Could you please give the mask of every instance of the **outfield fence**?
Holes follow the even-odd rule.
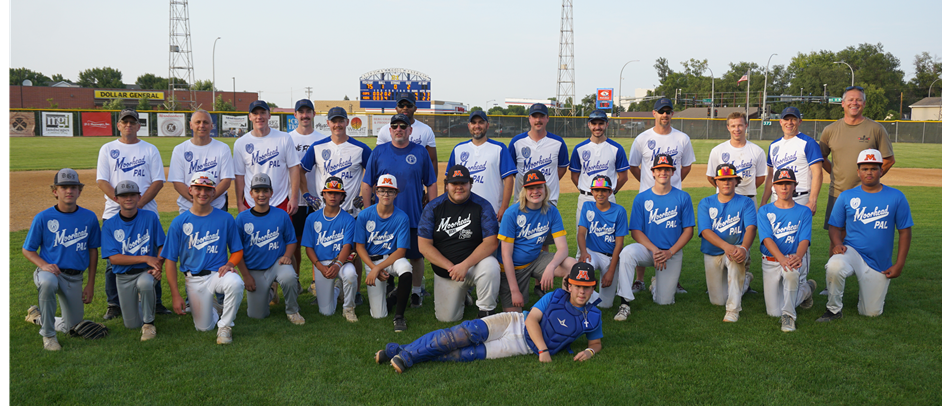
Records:
[[[31,109],[10,109],[10,136],[118,136],[116,125],[118,111],[98,110]],[[143,126],[138,135],[145,136],[192,136],[188,123],[192,111],[141,111]],[[942,121],[876,121],[884,126],[893,142],[914,143],[942,143]],[[673,127],[688,134],[692,139],[725,139],[729,137],[725,119],[691,118],[673,118]],[[446,114],[423,115],[417,113],[414,118],[429,125],[437,137],[470,138],[467,126],[468,115]],[[253,128],[246,112],[210,112],[214,122],[214,136],[240,136]],[[391,114],[360,113],[350,115],[351,122],[347,133],[355,136],[375,136],[381,127],[389,121]],[[608,136],[614,138],[633,138],[654,125],[654,118],[610,118]],[[547,127],[549,132],[568,138],[588,138],[589,132],[586,123],[587,117],[551,117]],[[528,117],[492,115],[489,119],[489,136],[494,137],[511,137],[528,130]],[[777,120],[767,121],[764,127],[761,120],[751,120],[749,124],[749,138],[753,140],[775,140],[783,135]],[[825,127],[836,120],[803,120],[799,130],[818,140]],[[292,131],[296,126],[296,121],[291,113],[274,112],[270,121],[271,126],[284,131]],[[324,114],[315,117],[315,129],[329,134]]]

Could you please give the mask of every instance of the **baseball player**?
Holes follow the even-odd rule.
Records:
[[[714,169],[721,164],[732,164],[736,169],[736,175],[741,179],[735,189],[736,194],[743,195],[753,200],[755,206],[756,200],[757,188],[763,185],[766,177],[766,155],[764,150],[759,146],[746,139],[748,124],[748,117],[742,112],[736,111],[729,114],[727,118],[727,129],[730,134],[730,139],[718,145],[712,149],[708,160],[706,177],[710,184],[717,187],[717,194],[720,191],[716,182]]]
[[[299,159],[290,136],[283,132],[269,127],[268,121],[271,116],[269,105],[265,101],[257,100],[249,105],[249,117],[254,127],[252,131],[236,140],[233,147],[233,160],[238,208],[240,213],[256,205],[250,195],[250,181],[257,173],[266,173],[272,180],[274,193],[270,201],[270,205],[285,210],[291,216],[297,211],[300,178]]]
[[[437,180],[438,161],[436,144],[434,132],[428,125],[415,119],[414,115],[417,110],[415,93],[403,92],[399,94],[396,109],[397,115],[404,115],[408,118],[410,126],[412,130],[408,140],[420,146],[425,148],[431,160],[435,176]],[[384,125],[379,131],[377,135],[376,146],[392,142],[391,121],[390,124]],[[428,196],[426,201],[436,198],[434,196]]]
[[[468,127],[472,139],[456,145],[451,154],[447,165],[446,174],[458,163],[467,168],[471,173],[476,194],[487,200],[496,212],[498,223],[502,218],[503,214],[509,206],[509,202],[512,198],[515,176],[517,168],[506,147],[503,143],[488,138],[487,132],[489,127],[488,116],[481,110],[470,113]]]
[[[301,161],[313,143],[330,137],[315,130],[313,126],[313,120],[315,112],[313,103],[307,98],[296,101],[294,114],[299,126],[289,133],[298,156]],[[308,215],[320,209],[320,203],[316,197],[308,193],[309,190],[317,190],[319,185],[323,185],[323,181],[318,183],[317,174],[304,169],[302,164],[299,186],[302,197],[298,202],[298,211],[291,217],[296,236],[299,241],[303,240],[303,234],[305,222]],[[300,272],[301,250],[295,250],[293,265],[297,274]],[[313,197],[309,203],[307,196]]]
[[[816,211],[818,193],[820,189],[822,180],[822,163],[823,159],[819,145],[813,138],[800,132],[801,115],[797,107],[787,107],[782,112],[780,122],[784,135],[770,144],[767,160],[768,176],[772,176],[778,169],[789,168],[795,173],[798,186],[793,197],[798,204],[805,205],[810,209],[813,215]],[[774,201],[778,194],[772,192],[772,185],[767,183],[760,203],[763,207],[767,202]]]
[[[384,174],[392,174],[400,184],[400,193],[394,204],[408,216],[410,229],[410,242],[406,257],[412,264],[413,271],[412,280],[413,286],[411,298],[412,307],[421,307],[423,299],[424,258],[418,248],[418,236],[417,229],[423,206],[423,196],[422,187],[425,186],[428,199],[434,199],[438,196],[436,172],[426,150],[408,140],[412,130],[409,117],[402,114],[392,116],[390,125],[393,142],[377,146],[368,159],[361,187],[369,191],[370,185],[377,184],[380,176]]]
[[[624,239],[629,233],[627,212],[623,207],[610,201],[612,193],[612,180],[607,175],[596,175],[589,184],[592,195],[595,200],[594,204],[583,205],[579,219],[577,241],[579,245],[581,254],[579,261],[591,264],[595,269],[601,271],[600,308],[611,308],[618,285],[618,267],[621,252],[624,246]]]
[[[184,315],[184,301],[179,292],[177,270],[184,274],[195,327],[200,331],[207,331],[217,326],[217,344],[228,344],[232,342],[232,327],[242,300],[245,285],[235,269],[243,258],[243,248],[235,221],[230,214],[210,206],[215,194],[216,181],[211,173],[198,171],[191,180],[189,191],[193,198],[193,204],[190,210],[174,218],[168,230],[166,243],[159,257],[166,259],[167,276],[175,313]],[[221,309],[217,309],[217,304],[213,298],[213,293],[223,293],[225,298]],[[227,246],[230,256],[226,256]]]
[[[807,278],[810,256],[808,250],[810,244],[812,216],[811,210],[806,206],[796,203],[793,197],[797,184],[795,171],[789,168],[783,168],[775,171],[772,184],[778,197],[776,201],[760,207],[757,216],[758,228],[761,245],[764,290],[767,314],[774,317],[781,317],[781,331],[786,332],[795,331],[796,302],[803,308],[810,308],[813,304],[812,294],[816,287],[816,281]]]
[[[635,298],[629,282],[635,279],[633,274],[638,266],[654,266],[657,270],[657,275],[651,279],[650,289],[655,303],[663,305],[673,304],[676,291],[675,287],[680,276],[683,256],[683,248],[692,237],[695,224],[695,215],[689,194],[672,186],[672,180],[676,171],[675,163],[671,155],[664,153],[656,155],[651,169],[655,182],[653,187],[638,194],[634,199],[630,217],[629,228],[632,237],[636,242],[625,247],[621,252],[619,268],[621,273],[616,294],[621,297],[621,304],[614,320],[623,322],[630,313],[629,302]]]
[[[329,316],[335,313],[339,292],[342,287],[343,297],[343,315],[350,323],[359,321],[355,313],[355,294],[359,280],[354,264],[347,261],[353,249],[356,226],[356,220],[351,214],[341,209],[347,196],[343,179],[333,176],[326,179],[321,194],[325,207],[309,215],[305,225],[305,233],[301,244],[306,248],[306,252],[313,265],[312,272],[317,292],[317,301],[321,314]]]
[[[165,177],[161,157],[157,148],[151,144],[138,138],[137,133],[140,127],[139,116],[135,110],[125,109],[118,114],[117,126],[121,136],[117,139],[103,145],[99,151],[96,183],[105,195],[105,206],[102,217],[103,221],[109,219],[119,212],[119,204],[115,201],[114,186],[122,180],[132,180],[141,188],[142,197],[137,207],[158,213],[155,198],[163,186]],[[115,279],[110,261],[106,261],[106,298],[108,306],[103,319],[108,320],[121,315]],[[157,313],[169,313],[162,304],[160,298],[162,292],[157,284]]]
[[[682,181],[686,178],[690,171],[692,163],[696,161],[693,149],[688,135],[672,127],[673,104],[669,98],[661,98],[655,102],[653,113],[655,120],[654,126],[638,135],[635,139],[629,152],[629,159],[630,171],[634,178],[640,182],[639,192],[643,192],[651,188],[656,182],[652,171],[656,156],[660,154],[670,155],[677,166],[671,179],[671,187],[678,190],[682,190]],[[636,279],[632,286],[632,291],[636,293],[645,289],[644,276],[645,271],[643,267],[639,267],[635,270]],[[675,289],[677,293],[687,293],[678,281]]]
[[[247,315],[252,318],[260,319],[265,318],[270,314],[271,284],[276,281],[281,286],[285,301],[285,310],[288,320],[295,325],[302,325],[306,322],[299,312],[297,298],[300,288],[298,277],[292,266],[293,253],[298,245],[290,217],[283,210],[271,210],[269,202],[273,192],[271,179],[265,173],[257,173],[251,180],[251,197],[255,203],[254,207],[238,214],[235,221],[243,250],[243,260],[238,264],[247,293]]]
[[[499,294],[503,310],[507,312],[520,312],[528,299],[529,280],[531,275],[545,291],[552,289],[554,276],[562,277],[568,274],[576,261],[568,256],[568,247],[562,219],[556,206],[549,202],[550,195],[546,178],[541,170],[532,169],[525,174],[521,191],[516,203],[509,208],[501,222],[497,238],[501,241],[500,248],[502,262],[500,288]],[[556,254],[541,250],[548,236],[553,239],[557,249]]]
[[[114,188],[117,201],[121,207],[118,215],[102,222],[102,257],[111,261],[116,278],[119,300],[125,328],[142,328],[141,341],[153,339],[156,335],[156,329],[154,325],[156,300],[156,285],[159,285],[164,261],[158,256],[165,240],[165,235],[158,216],[150,211],[140,210],[136,207],[141,198],[140,188],[133,181],[125,180],[118,183]]]
[[[168,175],[168,180],[179,195],[177,199],[178,207],[181,214],[189,210],[192,205],[192,198],[189,193],[189,181],[195,172],[210,172],[219,180],[216,190],[216,197],[210,205],[224,211],[228,210],[228,190],[234,177],[231,151],[228,145],[211,137],[211,132],[213,124],[210,114],[204,110],[198,110],[191,115],[190,127],[193,132],[193,137],[175,146],[172,153]]]
[[[498,223],[493,209],[488,201],[472,192],[473,180],[469,169],[461,165],[454,165],[445,174],[445,193],[430,202],[423,211],[418,230],[419,249],[432,265],[435,288],[435,313],[438,320],[444,322],[453,322],[461,319],[464,313],[465,299],[470,287],[477,287],[477,302],[479,319],[495,313],[500,282],[500,267],[496,258],[492,255],[498,246],[497,236]]]
[[[905,264],[912,238],[913,221],[908,202],[904,194],[898,190],[882,184],[880,180],[887,161],[877,149],[866,149],[858,155],[858,175],[862,185],[841,193],[837,199],[830,220],[829,236],[835,248],[826,266],[828,295],[827,312],[816,321],[825,322],[842,318],[843,296],[847,276],[856,275],[860,286],[858,308],[860,315],[877,316],[882,314],[886,296],[891,279],[899,277]],[[896,262],[892,263],[894,228],[900,232]]]
[[[725,305],[726,311],[723,322],[738,322],[742,296],[747,290],[754,275],[747,271],[746,264],[750,255],[750,248],[757,231],[755,202],[747,196],[736,193],[738,186],[743,180],[733,163],[722,163],[710,174],[718,189],[718,194],[703,198],[696,209],[701,241],[700,250],[703,254],[707,287],[711,303],[715,305]]]
[[[407,327],[404,315],[413,275],[413,269],[410,261],[405,258],[406,252],[410,249],[409,226],[409,217],[400,209],[394,203],[400,190],[396,176],[388,174],[378,176],[375,187],[377,203],[364,209],[357,218],[355,237],[356,249],[359,256],[370,270],[366,278],[367,290],[372,318],[383,318],[387,316],[386,293],[386,282],[391,277],[399,277],[399,283],[396,295],[396,314],[393,321],[395,333],[405,331]]]
[[[58,170],[51,188],[58,204],[35,215],[22,247],[23,256],[37,267],[32,276],[38,291],[38,318],[33,308],[28,312],[33,316],[31,321],[40,325],[40,334],[43,338],[43,349],[56,352],[61,349],[56,336],[56,331],[68,332],[70,328],[84,319],[84,305],[92,302],[94,294],[95,275],[101,238],[97,216],[89,210],[77,206],[84,184],[79,181],[78,173],[69,168]],[[59,321],[55,317],[57,296],[62,317]],[[88,279],[82,290],[83,272],[88,268]]]
[[[540,362],[552,362],[552,356],[563,350],[571,352],[570,345],[584,334],[588,341],[587,348],[574,356],[573,361],[585,361],[594,357],[601,349],[602,328],[601,313],[592,299],[593,289],[597,282],[591,264],[579,263],[574,265],[562,287],[544,296],[527,313],[505,312],[479,319],[466,321],[454,327],[430,332],[409,344],[401,346],[395,343],[388,343],[384,349],[377,352],[374,358],[378,364],[389,363],[399,374],[418,363],[430,361],[451,361],[466,362],[484,359],[496,359],[520,355],[537,354]]]
[[[511,158],[516,164],[517,172],[514,192],[515,196],[520,195],[525,179],[524,174],[532,170],[538,170],[542,172],[546,182],[546,187],[549,193],[548,200],[553,206],[557,205],[559,194],[559,180],[565,175],[569,162],[568,149],[563,138],[548,132],[546,127],[549,121],[548,110],[543,103],[535,103],[529,107],[528,118],[530,126],[529,131],[516,135],[509,144],[509,150]]]
[[[615,195],[627,181],[629,165],[624,149],[620,144],[609,139],[606,134],[608,126],[608,115],[602,110],[597,109],[590,113],[587,125],[591,134],[590,138],[574,147],[569,166],[572,181],[579,191],[576,210],[576,219],[577,225],[581,219],[584,202],[595,202],[593,194],[589,189],[595,176],[600,174],[607,176],[609,180],[618,178],[609,198],[613,204],[616,200]],[[581,247],[578,247],[576,256],[581,258]]]

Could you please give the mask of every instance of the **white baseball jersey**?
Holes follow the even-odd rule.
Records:
[[[250,183],[253,176],[258,173],[265,173],[271,178],[273,189],[273,194],[270,200],[272,206],[278,206],[288,198],[290,193],[290,186],[289,168],[299,164],[299,159],[295,150],[293,142],[288,134],[271,128],[269,134],[263,137],[254,136],[251,131],[236,140],[233,149],[234,174],[244,176],[244,199],[249,206],[255,206],[254,200],[250,196]]]
[[[568,150],[563,138],[549,132],[542,140],[536,141],[529,136],[527,131],[514,137],[509,145],[509,152],[517,167],[514,196],[518,196],[521,188],[524,175],[529,170],[538,169],[544,174],[549,192],[549,200],[555,204],[558,200],[559,192],[559,182],[558,167],[566,168],[569,164]]]
[[[776,169],[789,168],[794,170],[797,182],[796,193],[809,192],[811,187],[812,177],[809,169],[811,165],[823,160],[819,144],[812,138],[800,132],[795,136],[788,139],[781,137],[770,144],[770,152],[767,158],[767,165]]]
[[[300,134],[296,129],[289,133],[290,138],[291,137],[298,155],[299,161],[303,158],[310,145],[319,140],[330,137],[315,130],[310,134],[306,135]],[[319,196],[319,191],[324,184],[322,182],[319,187],[315,177],[315,173],[312,172],[302,173],[302,181],[306,183],[309,193],[315,196]],[[299,199],[298,206],[307,206],[307,202],[303,199]]]
[[[756,182],[756,176],[767,176],[765,151],[758,145],[746,140],[746,144],[741,148],[732,147],[730,140],[714,147],[711,151],[707,166],[706,175],[710,177],[716,177],[716,167],[721,164],[731,164],[736,167],[737,174],[742,177],[742,181],[736,188],[735,193],[746,196],[753,196],[757,195]]]
[[[590,138],[575,146],[570,160],[569,169],[574,172],[579,173],[578,188],[582,191],[590,191],[592,178],[599,175],[606,175],[612,182],[613,192],[617,179],[617,173],[626,171],[630,168],[623,146],[609,138],[600,143],[593,143]]]
[[[160,154],[156,147],[146,141],[140,140],[133,144],[126,144],[117,139],[103,145],[99,152],[96,180],[105,180],[113,187],[122,181],[127,180],[134,181],[138,186],[142,195],[144,194],[154,181],[165,181],[163,166]],[[105,200],[105,206],[102,217],[104,219],[109,219],[119,212],[120,206],[106,195]],[[151,200],[142,208],[157,213],[157,207],[156,200]]]
[[[359,213],[353,207],[353,200],[359,195],[365,167],[371,154],[370,148],[363,143],[351,137],[341,144],[335,143],[328,137],[312,143],[301,160],[302,169],[314,177],[314,188],[308,190],[314,195],[319,196],[327,177],[336,176],[342,179],[347,197],[341,205],[341,209],[355,215]]]
[[[640,192],[650,189],[654,184],[653,174],[651,170],[654,158],[657,154],[664,153],[672,156],[676,167],[674,174],[671,179],[671,184],[673,188],[681,189],[681,168],[692,165],[695,160],[694,152],[689,137],[681,131],[671,128],[671,133],[665,135],[657,134],[652,128],[640,133],[633,143],[629,155],[629,166],[640,167]]]
[[[416,119],[412,126],[412,132],[410,136],[410,141],[424,147],[436,147],[435,136],[431,128],[426,124]],[[391,142],[391,135],[389,129],[389,123],[380,129],[377,137],[376,146],[386,143]]]
[[[446,172],[456,164],[465,166],[469,171],[473,180],[472,191],[489,202],[496,213],[500,208],[507,197],[503,195],[503,178],[517,174],[517,167],[512,159],[506,146],[498,141],[489,139],[479,147],[470,140],[457,144],[453,150],[447,165]]]
[[[168,176],[168,182],[180,182],[188,185],[194,173],[205,171],[214,175],[218,181],[224,179],[234,179],[232,156],[228,145],[213,138],[208,145],[201,146],[194,145],[191,139],[179,144],[173,149]],[[223,192],[211,202],[212,206],[221,210],[226,211],[225,205],[227,192]],[[181,210],[189,210],[192,206],[192,202],[180,196],[177,200],[178,205]]]

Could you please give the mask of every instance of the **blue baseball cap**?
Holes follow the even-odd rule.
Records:
[[[528,115],[532,115],[538,113],[545,114],[543,115],[548,115],[548,110],[545,104],[540,103],[536,103],[532,105],[531,105],[528,112]]]
[[[299,111],[302,107],[307,107],[311,109],[312,110],[314,110],[314,106],[312,102],[308,99],[302,99],[297,101],[295,107],[295,111]]]
[[[392,116],[390,120],[390,124],[397,122],[402,122],[410,126],[411,126],[411,122],[407,115],[402,114],[396,114]]]
[[[589,119],[588,121],[590,122],[594,120],[601,120],[606,122],[608,121],[608,117],[604,110],[598,109],[596,109],[589,114]]]
[[[336,117],[341,117],[345,119],[348,117],[346,111],[341,107],[332,107],[328,112],[328,120],[331,120]]]
[[[782,111],[781,116],[783,119],[790,115],[794,116],[800,120],[801,118],[801,114],[798,108],[796,107],[787,107]]]
[[[660,99],[655,102],[654,107],[654,111],[659,111],[664,108],[667,107],[673,109],[673,104],[671,100],[671,99],[665,97]]]
[[[416,103],[416,99],[414,94],[410,92],[401,92],[397,98],[397,103],[400,101],[406,100],[410,102],[414,105]]]
[[[487,116],[485,112],[481,110],[477,110],[477,111],[472,112],[469,117],[469,122],[470,122],[474,119],[472,118],[478,117],[482,118],[485,122],[489,121]]]
[[[270,111],[270,109],[268,105],[265,101],[261,100],[257,100],[250,103],[248,111],[252,113],[255,109],[260,107],[266,110],[266,111]]]

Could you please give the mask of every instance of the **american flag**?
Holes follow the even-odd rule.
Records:
[[[747,81],[749,78],[749,71],[747,71],[747,73],[742,76],[737,82],[737,85],[743,81]]]

